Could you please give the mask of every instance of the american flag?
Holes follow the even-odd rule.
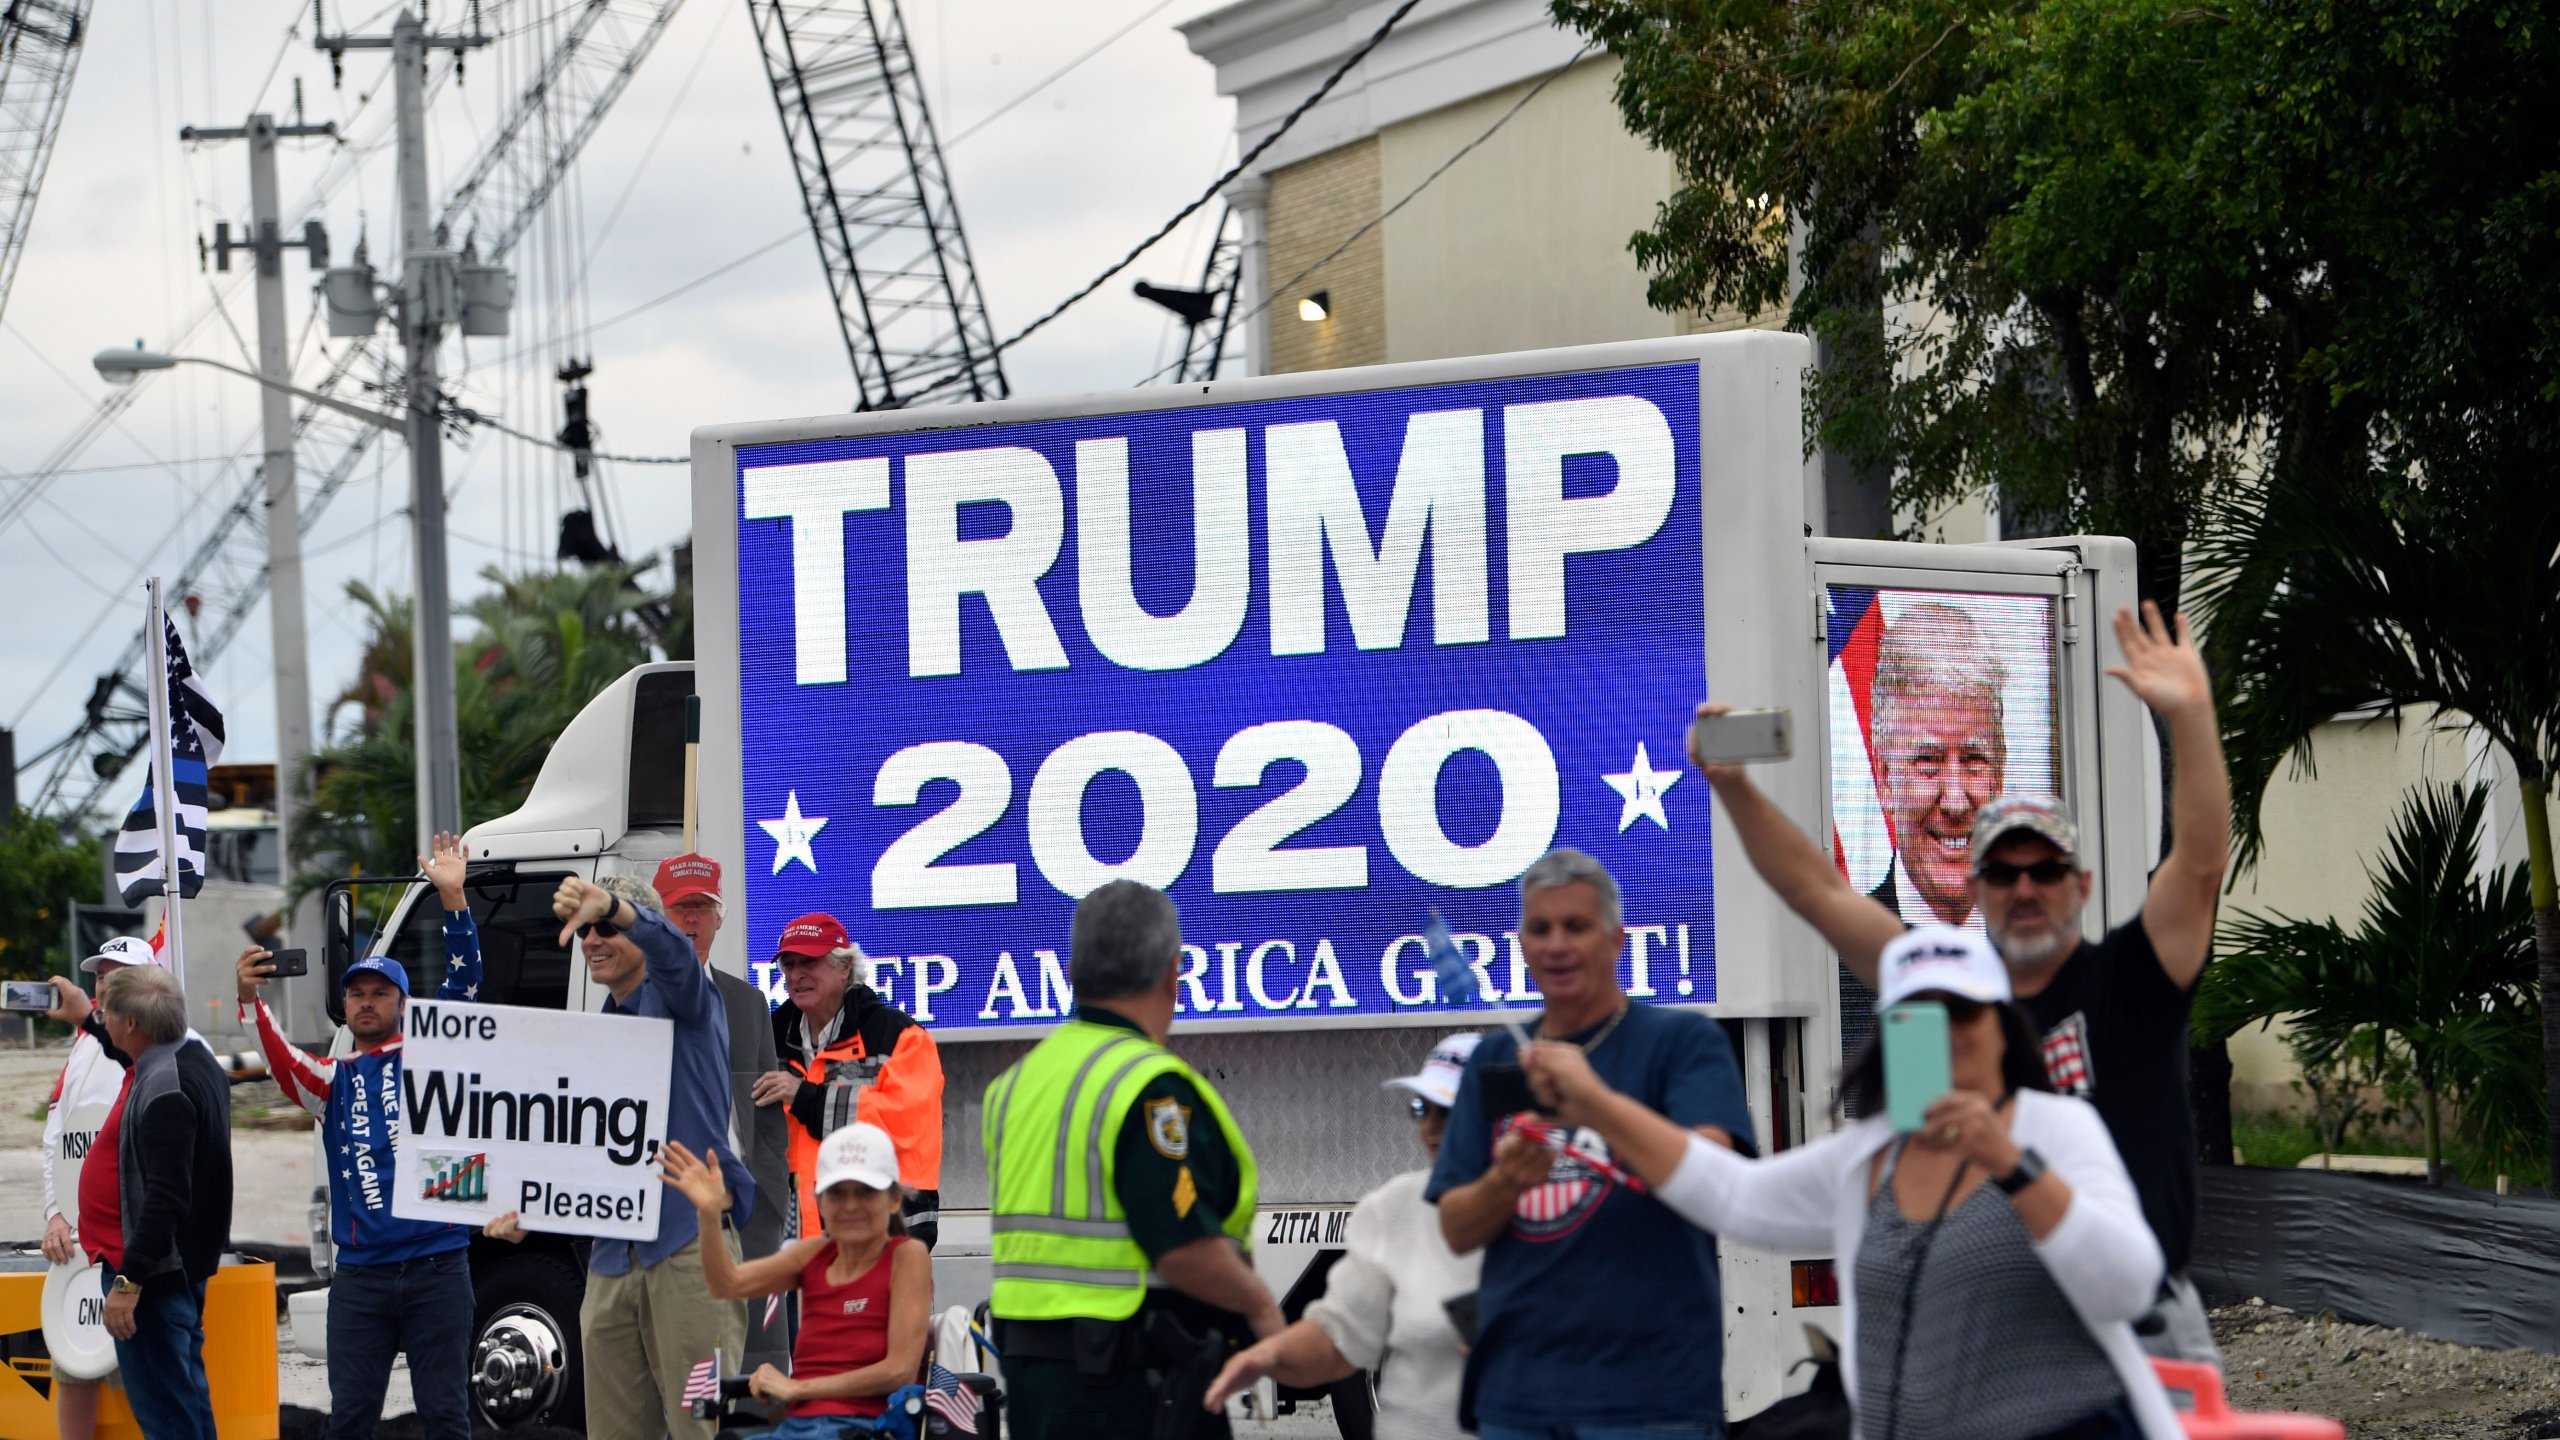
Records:
[[[162,612],[167,660],[166,684],[173,756],[171,772],[176,802],[175,822],[181,897],[191,898],[200,892],[205,864],[208,771],[219,759],[225,739],[224,719],[188,660],[173,620]],[[120,897],[130,907],[148,896],[165,894],[165,865],[161,850],[155,788],[147,777],[143,794],[126,816],[115,842],[114,863]]]
[[[715,1401],[719,1399],[719,1360],[716,1355],[699,1363],[689,1372],[681,1398],[682,1403],[688,1404],[698,1400]]]
[[[972,1435],[978,1433],[978,1418],[983,1403],[976,1391],[961,1382],[956,1375],[937,1361],[930,1364],[925,1402],[928,1408],[942,1416],[953,1430]]]

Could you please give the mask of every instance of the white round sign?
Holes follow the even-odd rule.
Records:
[[[101,1379],[117,1369],[115,1345],[104,1323],[103,1270],[83,1259],[52,1266],[48,1272],[42,1299],[42,1332],[56,1375],[72,1380],[89,1381]]]

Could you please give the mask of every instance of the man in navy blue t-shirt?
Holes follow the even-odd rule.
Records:
[[[1477,1340],[1468,1353],[1459,1419],[1486,1440],[1633,1440],[1708,1440],[1723,1435],[1722,1320],[1715,1242],[1656,1201],[1615,1164],[1606,1144],[1589,1131],[1555,1133],[1531,1111],[1488,1121],[1482,1097],[1490,1068],[1526,1101],[1513,1037],[1490,1030],[1466,1067],[1426,1196],[1438,1205],[1444,1235],[1457,1254],[1484,1250]],[[1621,983],[1616,962],[1624,941],[1619,890],[1600,862],[1578,851],[1558,849],[1523,873],[1520,946],[1546,1007],[1534,1025],[1534,1037],[1579,1045],[1609,1084],[1719,1143],[1750,1149],[1751,1128],[1738,1067],[1722,1028],[1704,1016],[1632,1003]]]

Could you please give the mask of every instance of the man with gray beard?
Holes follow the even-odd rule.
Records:
[[[2227,867],[2230,794],[2207,673],[2181,616],[2172,628],[2147,601],[2140,620],[2122,611],[2113,622],[2126,662],[2107,670],[2163,719],[2176,765],[2171,799],[2173,844],[2154,871],[2140,912],[2093,944],[2082,940],[2082,911],[2092,887],[2075,826],[2058,798],[2007,794],[1980,808],[1970,834],[1968,887],[1993,943],[2010,969],[2013,992],[2043,1032],[2046,1067],[2057,1090],[2091,1100],[2108,1126],[2168,1262],[2162,1301],[2135,1327],[2154,1356],[2220,1363],[2200,1301],[2187,1274],[2196,1210],[2196,1149],[2187,1094],[2188,1013],[2209,949],[2220,887]],[[1852,972],[1872,986],[1882,949],[1905,930],[1901,916],[1851,887],[1826,855],[1779,812],[1736,765],[1702,765],[1758,872],[1794,911],[1823,934]]]

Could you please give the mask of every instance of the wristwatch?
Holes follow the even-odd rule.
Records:
[[[137,1294],[141,1288],[129,1275],[119,1273],[112,1283],[112,1291],[117,1294]]]
[[[2005,1194],[2013,1196],[2046,1175],[2046,1163],[2034,1148],[2030,1147],[2021,1150],[2014,1168],[2005,1176],[1998,1177],[1992,1182]]]

